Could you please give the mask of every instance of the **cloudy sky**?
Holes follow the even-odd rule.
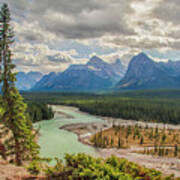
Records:
[[[144,51],[156,61],[165,61],[169,59],[174,60],[180,60],[180,0],[0,0],[0,4],[4,2],[8,3],[11,10],[12,22],[16,36],[16,42],[13,47],[14,55],[18,70],[29,71],[40,71],[46,73],[53,71],[61,71],[68,67],[71,63],[86,63],[91,56],[98,55],[108,62],[113,62],[116,58],[120,58],[126,65],[132,57],[138,53]]]

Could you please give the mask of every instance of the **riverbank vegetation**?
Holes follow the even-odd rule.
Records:
[[[144,148],[144,150],[139,152],[146,154],[159,155],[159,156],[174,157],[180,158],[180,149],[179,151],[180,144],[180,140],[179,138],[180,134],[180,130],[172,129],[165,129],[167,128],[159,129],[158,127],[154,128],[149,128],[148,126],[144,127],[136,125],[134,126],[117,126],[115,125],[111,128],[97,133],[91,137],[91,141],[95,147],[106,148],[123,148],[140,147]]]
[[[81,111],[87,112],[91,114],[110,117],[121,118],[129,120],[129,119],[133,120],[151,122],[160,122],[174,124],[180,124],[180,98],[178,94],[180,91],[176,90],[154,90],[152,91],[146,91],[128,92],[105,94],[81,94],[59,93],[27,93],[22,94],[27,100],[31,99],[40,102],[44,102],[50,104],[60,104],[65,105],[74,106],[78,107]]]
[[[51,107],[44,103],[32,102],[27,102],[28,107],[27,110],[27,111],[29,115],[29,117],[33,123],[38,122],[44,120],[49,120],[53,118],[54,117],[54,113]]]
[[[158,146],[155,148],[144,148],[144,150],[134,151],[134,153],[149,155],[160,157],[172,158],[176,157],[174,158],[180,158],[180,151],[179,146],[175,145],[174,147],[158,147]]]
[[[27,117],[31,122],[32,123],[38,122],[44,120],[49,120],[54,118],[54,113],[52,108],[45,103],[41,103],[29,101],[25,103],[27,104],[26,115]],[[0,123],[2,120],[2,115],[4,110],[3,101],[1,97],[0,98]]]
[[[67,154],[65,157],[65,165],[59,160],[57,160],[57,164],[53,167],[47,166],[47,167],[43,169],[43,167],[41,170],[41,165],[40,165],[36,163],[32,163],[30,167],[28,168],[30,172],[39,173],[42,171],[44,171],[50,180],[51,179],[64,180],[68,179],[75,180],[81,179],[82,180],[96,180],[94,179],[101,180],[120,180],[118,179],[125,180],[156,180],[154,179],[161,180],[174,180],[176,179],[172,176],[166,177],[162,175],[162,173],[156,170],[152,169],[150,169],[140,166],[125,159],[121,159],[114,156],[111,157],[104,160],[105,159],[99,158],[94,158],[91,156],[83,154],[71,155]]]

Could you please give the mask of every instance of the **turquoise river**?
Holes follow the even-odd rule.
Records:
[[[35,129],[40,129],[39,131],[40,135],[38,140],[38,144],[41,146],[40,155],[43,157],[53,158],[56,157],[63,159],[65,154],[66,153],[70,153],[72,154],[81,152],[85,153],[92,154],[94,153],[94,149],[91,147],[83,144],[78,141],[78,138],[76,134],[60,129],[60,127],[68,124],[77,123],[85,123],[102,121],[100,118],[84,113],[79,112],[79,111],[72,108],[60,106],[53,106],[53,109],[56,111],[54,119],[50,120],[45,120],[34,124]]]

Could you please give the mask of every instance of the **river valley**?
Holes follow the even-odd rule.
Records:
[[[123,158],[125,158],[138,164],[143,165],[149,168],[154,168],[161,171],[167,175],[171,174],[175,174],[176,177],[180,177],[180,159],[176,158],[166,158],[156,157],[149,155],[137,154],[133,152],[138,149],[135,147],[128,149],[118,149],[114,148],[110,149],[102,149],[98,148],[96,149],[86,144],[85,139],[87,140],[93,133],[101,129],[106,128],[112,126],[112,119],[103,118],[87,114],[80,111],[76,108],[63,106],[52,106],[53,110],[55,111],[55,115],[54,119],[47,121],[43,121],[39,122],[34,125],[36,129],[40,128],[40,135],[38,141],[41,148],[41,153],[40,151],[42,157],[52,158],[57,157],[63,159],[65,154],[68,153],[72,154],[81,152],[90,154],[94,156],[100,156],[104,158],[113,155]],[[122,124],[136,124],[136,121],[127,121],[118,119],[118,122]],[[156,127],[158,124],[150,123],[147,125]],[[171,128],[179,128],[179,126],[173,126],[172,124]],[[159,124],[160,128],[165,126],[163,124]],[[142,125],[146,123],[138,122]]]
[[[39,130],[40,136],[38,142],[41,148],[41,152],[40,153],[42,157],[52,158],[57,157],[63,159],[66,152],[67,153],[76,153],[80,152],[85,153],[92,154],[95,152],[93,148],[89,146],[85,145],[78,141],[78,139],[77,135],[71,132],[61,129],[59,128],[65,125],[71,124],[97,122],[102,122],[102,120],[101,119],[94,116],[89,115],[85,113],[81,113],[75,108],[60,106],[52,106],[54,111],[56,112],[53,120],[45,121],[47,120],[39,122],[34,125],[36,129],[40,128],[40,132]]]

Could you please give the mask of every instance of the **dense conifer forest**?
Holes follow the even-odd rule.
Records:
[[[28,106],[27,110],[29,114],[30,118],[33,123],[36,122],[44,120],[49,120],[53,118],[54,117],[54,113],[51,107],[50,108],[47,104],[43,103],[33,102],[29,102],[27,104]]]
[[[159,122],[176,124],[180,124],[180,95],[179,97],[180,91],[178,90],[154,90],[150,91],[140,91],[116,93],[102,94],[84,94],[77,93],[79,94],[67,93],[26,93],[22,95],[28,100],[33,100],[50,104],[60,104],[74,106],[79,107],[81,111],[87,112],[91,114],[105,116],[110,117],[121,118],[129,120],[134,120],[150,122]]]
[[[33,123],[44,120],[49,120],[53,118],[54,117],[54,113],[51,107],[50,107],[45,103],[41,103],[28,101],[27,104],[26,114],[31,121]],[[3,101],[1,97],[0,98],[0,116],[2,113],[4,108],[3,107]]]

